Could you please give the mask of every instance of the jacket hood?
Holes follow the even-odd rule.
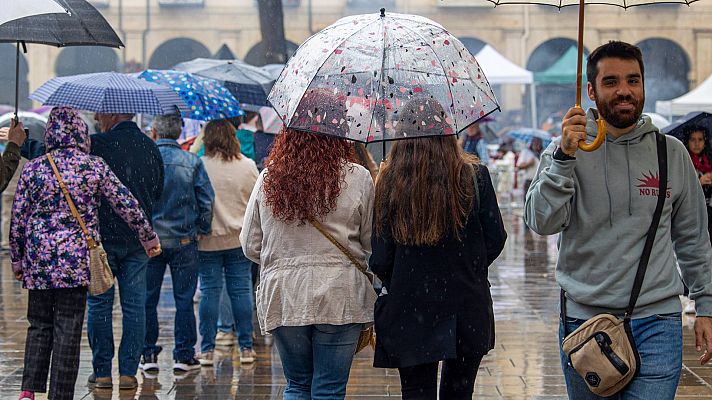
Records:
[[[47,152],[57,149],[70,148],[75,148],[86,153],[90,153],[90,139],[86,123],[82,120],[77,110],[71,107],[56,107],[51,110],[48,120],[44,137],[45,146]]]

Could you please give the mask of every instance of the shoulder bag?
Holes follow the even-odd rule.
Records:
[[[88,244],[89,256],[90,281],[89,290],[90,295],[95,296],[102,294],[109,290],[113,285],[114,277],[108,262],[108,257],[101,243],[97,243],[90,234],[83,220],[75,206],[73,201],[67,188],[63,181],[51,154],[47,152],[47,157],[57,179],[60,187],[69,206],[71,212],[78,222],[82,230]]]
[[[562,349],[568,359],[569,365],[573,367],[584,380],[591,391],[598,396],[609,397],[621,391],[635,376],[640,366],[640,358],[633,337],[631,326],[631,317],[641,289],[664,204],[667,190],[667,153],[664,135],[656,133],[657,150],[660,181],[656,208],[647,235],[642,255],[640,259],[629,301],[623,319],[608,313],[599,314],[589,319],[571,334],[566,335],[566,321],[565,292],[561,290],[561,316],[564,327],[564,337]]]
[[[359,271],[365,275],[371,284],[373,284],[373,274],[367,270],[364,266],[360,264],[353,254],[333,237],[332,235],[328,233],[318,221],[311,216],[308,220],[317,230],[340,250],[351,262]],[[362,330],[359,337],[355,353],[359,352],[368,346],[375,348],[375,338],[373,326],[372,325]]]

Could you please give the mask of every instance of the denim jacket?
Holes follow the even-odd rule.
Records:
[[[161,198],[154,206],[153,217],[154,228],[161,239],[162,246],[166,248],[175,248],[196,240],[197,235],[205,235],[210,233],[214,199],[215,195],[202,161],[195,155],[182,150],[177,141],[170,139],[159,139],[156,143],[162,156],[165,170],[164,181],[164,188]]]

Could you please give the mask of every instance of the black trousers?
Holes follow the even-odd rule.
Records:
[[[74,388],[79,368],[81,336],[87,297],[87,287],[66,289],[29,290],[29,296],[27,316],[30,325],[28,329],[25,350],[22,389],[33,392],[46,392],[47,384],[47,376],[51,365],[49,400],[72,400],[74,396]]]
[[[483,356],[476,356],[471,358],[457,359],[450,359],[443,361],[440,384],[440,400],[448,400],[471,399],[473,393],[476,374]],[[403,368],[398,368],[401,382],[402,399],[433,400],[437,399],[437,382],[438,362]]]

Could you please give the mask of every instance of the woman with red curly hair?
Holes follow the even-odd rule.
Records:
[[[370,254],[374,188],[370,174],[365,168],[352,162],[353,152],[351,144],[343,139],[284,129],[275,141],[264,171],[260,174],[249,201],[240,238],[246,256],[261,265],[260,280],[256,297],[258,320],[263,333],[272,333],[280,355],[287,383],[284,399],[344,398],[351,365],[361,330],[373,321],[373,310],[376,294],[368,278],[352,264],[348,256],[317,229],[319,225],[350,253],[364,269]]]

